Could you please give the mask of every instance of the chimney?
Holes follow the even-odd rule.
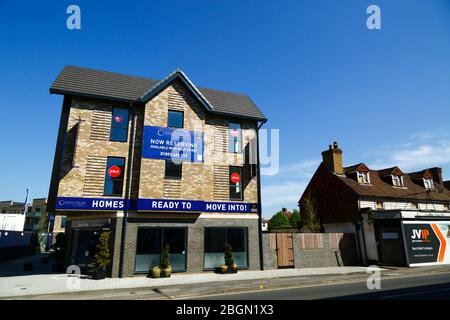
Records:
[[[442,173],[442,169],[438,167],[434,167],[429,169],[428,169],[431,173],[433,177],[433,180],[438,183],[442,185],[443,183]]]
[[[323,152],[322,153],[323,160],[323,164],[330,170],[337,174],[343,175],[344,171],[342,161],[342,151],[338,146],[337,142],[334,142],[333,145],[329,145],[329,149]]]

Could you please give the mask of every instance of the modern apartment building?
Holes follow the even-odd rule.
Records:
[[[67,264],[79,265],[85,273],[92,269],[98,235],[104,230],[110,230],[110,246],[112,257],[109,273],[112,277],[146,274],[151,266],[158,264],[163,246],[169,243],[173,272],[199,272],[211,270],[223,262],[225,243],[231,244],[235,260],[241,269],[261,269],[260,245],[261,221],[258,151],[258,130],[267,119],[246,95],[196,87],[181,70],[177,70],[161,81],[66,65],[51,87],[50,92],[64,96],[50,189],[48,207],[59,215],[67,216],[68,253]]]

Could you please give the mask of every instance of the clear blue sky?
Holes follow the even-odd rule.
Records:
[[[177,67],[182,68],[196,85],[248,94],[269,118],[266,128],[280,128],[280,171],[278,175],[262,177],[264,216],[270,216],[283,205],[292,209],[320,160],[320,153],[334,140],[338,141],[344,152],[344,165],[364,162],[374,169],[395,164],[407,171],[433,166],[443,166],[445,178],[450,178],[450,0],[374,0],[368,1],[336,0],[258,1],[217,0],[189,1],[15,1],[1,0],[0,5],[0,77],[3,119],[0,126],[1,173],[0,177],[0,199],[24,200],[26,187],[31,189],[31,197],[47,197],[62,98],[48,93],[48,88],[64,65],[69,64],[161,79]],[[371,3],[381,6],[382,30],[368,30],[366,26],[366,9]],[[75,3],[81,7],[81,31],[66,29],[66,7]]]

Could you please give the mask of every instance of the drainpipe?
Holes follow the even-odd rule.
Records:
[[[130,138],[128,154],[128,162],[126,176],[126,180],[125,201],[125,206],[124,215],[122,221],[121,240],[120,251],[119,276],[119,278],[123,278],[124,270],[124,258],[125,252],[127,223],[129,208],[131,204],[130,197],[130,190],[132,170],[133,157],[134,143],[136,123],[136,115],[134,112],[132,103],[129,104],[130,110],[130,114],[132,118],[130,134]]]
[[[262,125],[266,123],[267,119],[258,126],[256,134],[257,144],[257,178],[258,200],[258,212],[259,218],[258,216],[259,244],[260,268],[262,270],[264,270],[263,243],[262,240],[262,216],[261,195],[261,191],[260,170],[260,164],[259,143],[259,131]]]

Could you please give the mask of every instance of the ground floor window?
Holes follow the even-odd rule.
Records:
[[[224,264],[224,256],[226,243],[232,247],[233,258],[238,267],[243,268],[248,268],[248,259],[247,228],[239,228],[235,227],[231,228],[223,228],[205,228],[205,242],[204,265],[204,269],[213,269]]]
[[[154,227],[148,228],[138,228],[135,268],[135,272],[148,272],[151,267],[159,264],[163,247],[168,243],[170,247],[170,263],[174,272],[186,270],[186,228],[162,228]]]

